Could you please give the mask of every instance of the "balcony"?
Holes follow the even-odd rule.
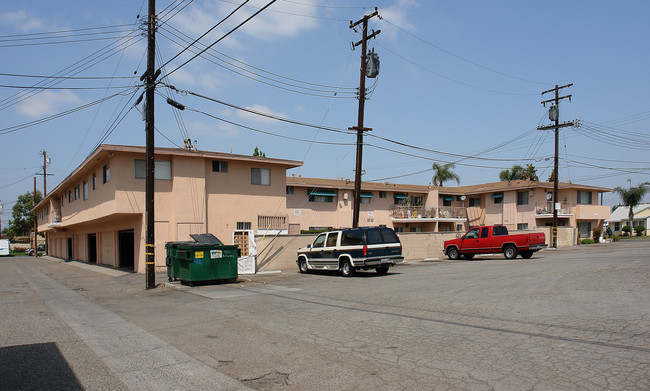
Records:
[[[53,228],[61,226],[62,221],[61,216],[61,211],[59,210],[55,210],[50,213],[49,214],[48,223],[48,227]]]
[[[389,208],[391,218],[394,220],[405,221],[446,221],[467,220],[467,212],[465,207],[449,207],[419,206],[414,206],[394,205]]]
[[[540,218],[553,217],[553,204],[549,202],[550,203],[537,203],[535,207],[535,213],[536,217]],[[575,206],[573,203],[563,202],[562,201],[561,206],[557,211],[559,217],[571,217],[575,213],[573,213]]]
[[[258,230],[257,234],[273,234],[271,235],[280,234],[287,234],[288,232],[287,216],[258,216]]]

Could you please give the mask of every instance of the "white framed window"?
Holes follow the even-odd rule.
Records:
[[[578,191],[577,196],[577,203],[580,204],[588,204],[586,205],[592,204],[592,192],[584,191]]]
[[[517,230],[528,230],[528,223],[518,223],[517,226]]]
[[[528,205],[529,201],[529,191],[521,191],[517,192],[517,205]]]
[[[110,181],[110,168],[108,165],[104,165],[102,168],[102,179],[104,184]]]
[[[83,200],[88,200],[89,187],[88,182],[89,181],[85,180],[83,182]]]
[[[212,160],[212,172],[218,172],[227,173],[228,171],[228,162],[226,161]]]
[[[236,222],[237,230],[251,230],[252,224],[251,222]]]
[[[251,168],[251,185],[259,185],[270,186],[270,169],[266,168]]]

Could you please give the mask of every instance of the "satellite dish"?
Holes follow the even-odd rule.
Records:
[[[461,201],[463,201],[467,198],[466,197],[465,195],[461,195],[460,198]]]
[[[553,198],[553,194],[551,193],[547,193],[545,197],[547,200],[551,200]]]

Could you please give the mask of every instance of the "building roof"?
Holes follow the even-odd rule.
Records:
[[[88,175],[95,168],[90,164],[93,162],[99,162],[111,157],[116,153],[132,153],[146,155],[146,148],[142,146],[132,146],[103,144],[98,147],[74,170],[55,188],[33,208],[38,209],[52,196],[56,194],[63,188],[69,186],[69,182],[75,182]],[[303,163],[299,161],[242,155],[209,151],[193,150],[189,150],[178,148],[156,147],[154,150],[154,156],[183,156],[234,161],[262,162],[282,166],[288,169],[302,166]]]
[[[607,222],[614,222],[629,221],[629,207],[625,206],[619,206],[616,210],[612,212],[609,219],[605,220]],[[645,210],[650,208],[650,203],[643,203],[645,204],[640,204],[633,208],[633,213],[636,215]],[[644,216],[643,218],[648,218]]]
[[[362,182],[361,186],[361,190],[389,191],[396,191],[418,193],[427,193],[431,190],[437,188],[439,194],[458,195],[475,195],[503,191],[526,190],[533,188],[541,188],[553,191],[553,182],[542,182],[523,180],[516,180],[514,181],[507,181],[455,187],[414,185],[389,183],[390,182]],[[305,178],[298,176],[287,177],[287,186],[350,189],[354,189],[354,181],[343,179]],[[582,185],[569,183],[559,183],[558,187],[560,190],[567,189],[571,189],[602,192],[611,192],[612,189],[593,186]]]

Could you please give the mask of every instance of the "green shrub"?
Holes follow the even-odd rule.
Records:
[[[635,227],[634,226],[634,231],[635,231],[637,236],[643,236],[646,229],[644,226],[640,225],[639,225]]]
[[[617,235],[613,235],[612,238],[613,242],[618,242],[620,239],[621,238]]]
[[[601,238],[602,230],[598,228],[595,228],[592,233],[592,238],[594,242],[599,242],[600,236]]]
[[[625,236],[629,236],[631,231],[631,227],[628,225],[626,225],[622,227],[621,230],[624,234]]]
[[[593,239],[588,238],[583,240],[582,239],[581,244],[591,244],[595,243]]]

